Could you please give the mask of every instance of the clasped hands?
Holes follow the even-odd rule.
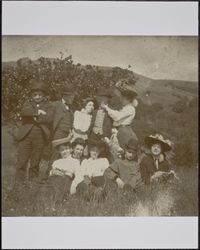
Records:
[[[118,177],[116,180],[116,182],[119,188],[122,189],[124,187],[125,183]]]
[[[100,106],[102,109],[107,110],[105,109],[109,106],[107,104],[103,103],[101,103]]]
[[[46,115],[47,114],[46,111],[39,109],[38,110],[38,115]]]
[[[41,115],[46,115],[47,114],[46,111],[39,109],[38,110],[38,116]],[[34,121],[37,121],[39,119],[37,118],[39,117],[35,116],[33,117]]]

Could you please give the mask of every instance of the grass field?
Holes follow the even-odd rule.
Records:
[[[198,216],[198,168],[176,167],[175,169],[180,179],[180,182],[153,185],[150,187],[143,187],[135,193],[131,193],[125,194],[121,192],[116,192],[109,195],[105,201],[99,203],[94,201],[88,202],[74,196],[68,197],[68,199],[64,201],[62,205],[55,210],[53,207],[42,206],[39,210],[34,210],[34,198],[30,194],[30,189],[23,189],[22,192],[23,199],[19,202],[15,202],[14,200],[8,199],[8,195],[13,187],[16,163],[16,152],[17,146],[14,142],[9,132],[10,128],[7,126],[3,126],[2,129],[2,205],[2,212],[3,216]]]

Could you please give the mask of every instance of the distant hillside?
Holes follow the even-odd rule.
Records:
[[[172,105],[181,99],[185,98],[189,100],[198,95],[198,82],[188,81],[171,80],[163,79],[155,80],[133,72],[137,80],[135,86],[140,98],[145,104],[150,105],[154,103],[160,103],[166,105]],[[92,66],[97,68],[106,76],[112,75],[113,67]],[[3,62],[3,67],[16,67],[18,62]],[[20,59],[22,63],[27,64],[31,59],[27,58]],[[52,62],[57,59],[51,58],[48,59]],[[32,61],[37,64],[38,60]],[[87,66],[81,65],[81,67],[85,68]]]

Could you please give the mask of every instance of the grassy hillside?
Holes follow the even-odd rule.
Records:
[[[10,192],[13,186],[16,168],[16,164],[17,148],[10,133],[9,134],[10,129],[7,125],[2,128],[2,152],[3,156],[2,163],[2,215],[5,216],[82,216],[197,216],[198,212],[197,206],[198,178],[197,169],[190,169],[186,167],[182,168],[175,168],[176,172],[180,179],[180,182],[169,183],[152,186],[148,188],[144,187],[132,194],[128,194],[120,192],[111,193],[105,202],[99,203],[95,201],[87,202],[75,196],[69,197],[63,203],[60,207],[55,210],[53,207],[49,207],[42,202],[35,203],[35,189],[37,185],[30,188],[22,188],[21,192],[22,198],[19,203],[9,198]]]

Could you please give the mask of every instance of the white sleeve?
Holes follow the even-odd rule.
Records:
[[[73,126],[75,129],[78,121],[78,119],[79,111],[75,111],[74,114]]]
[[[109,163],[108,159],[105,158],[103,163],[104,169],[107,169],[109,167]]]
[[[130,106],[129,107],[125,107],[119,111],[115,110],[112,109],[107,106],[106,109],[108,113],[108,114],[113,120],[117,122],[117,121],[121,121],[120,120],[130,116],[133,115],[135,116],[135,108]]]
[[[58,161],[56,159],[52,164],[52,170],[58,168]]]

